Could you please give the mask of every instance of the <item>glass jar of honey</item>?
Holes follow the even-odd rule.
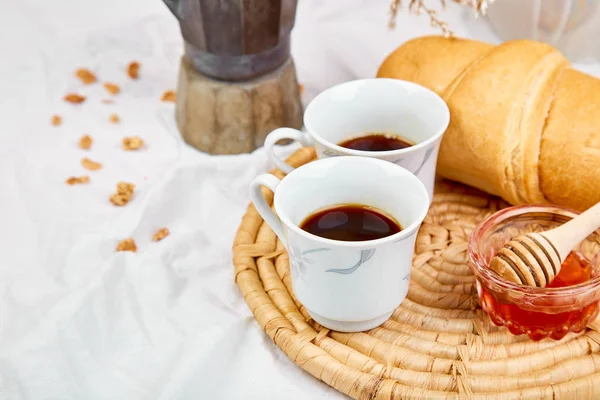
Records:
[[[497,326],[506,326],[514,335],[527,334],[532,340],[540,340],[547,337],[559,340],[569,332],[580,332],[598,315],[600,298],[600,230],[591,235],[574,250],[563,264],[560,272],[552,283],[544,288],[524,286],[507,281],[489,269],[488,265],[495,253],[513,237],[530,232],[542,232],[564,223],[578,215],[576,211],[554,206],[543,205],[539,206],[520,206],[508,208],[495,213],[477,226],[470,236],[468,247],[470,266],[476,278],[478,297],[482,308]]]

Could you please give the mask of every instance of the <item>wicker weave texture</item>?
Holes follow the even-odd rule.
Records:
[[[258,323],[283,352],[300,367],[327,384],[355,399],[600,399],[600,327],[597,321],[581,334],[570,334],[560,341],[548,340],[533,342],[523,335],[515,336],[492,324],[478,306],[474,279],[468,266],[466,252],[468,235],[478,222],[505,205],[502,201],[467,188],[449,183],[438,183],[433,203],[418,235],[408,297],[382,326],[363,333],[340,333],[323,328],[312,320],[293,294],[287,252],[253,206],[249,206],[236,235],[232,251],[236,282]],[[312,148],[303,148],[292,155],[287,162],[298,167],[313,160],[316,154]],[[273,194],[265,188],[263,193],[268,202],[272,202]],[[276,169],[273,174],[282,178],[284,173]]]

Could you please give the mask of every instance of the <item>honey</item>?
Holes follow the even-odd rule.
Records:
[[[483,284],[479,283],[477,287],[481,305],[484,311],[488,313],[491,319],[496,325],[505,326],[515,335],[526,333],[531,339],[536,340],[549,336],[555,339],[562,339],[569,331],[578,332],[583,330],[588,322],[598,314],[598,302],[592,302],[577,310],[555,313],[543,312],[554,306],[560,306],[557,299],[553,299],[551,296],[544,300],[544,304],[539,304],[540,311],[525,310],[507,300],[499,298]],[[583,255],[572,251],[563,264],[559,273],[547,288],[561,288],[576,285],[588,281],[594,277],[592,265]]]
[[[575,252],[571,252],[567,258],[561,266],[559,273],[551,283],[546,287],[551,288],[557,288],[571,286],[588,281],[593,277],[593,272],[591,264],[588,260],[579,253]]]

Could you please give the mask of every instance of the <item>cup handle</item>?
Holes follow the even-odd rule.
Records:
[[[287,174],[295,169],[289,165],[282,159],[277,156],[274,151],[274,147],[279,140],[290,139],[298,142],[303,146],[310,146],[314,143],[311,137],[307,133],[291,128],[278,128],[273,131],[266,137],[264,145],[267,153],[269,157],[280,170]]]
[[[250,194],[251,200],[258,212],[274,232],[287,250],[287,242],[284,236],[283,226],[281,221],[265,200],[262,193],[262,186],[269,188],[274,194],[281,181],[276,177],[270,174],[258,175],[251,183],[250,188]]]

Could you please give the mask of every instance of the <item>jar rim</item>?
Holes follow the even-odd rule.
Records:
[[[491,215],[477,225],[469,237],[468,242],[468,257],[474,273],[476,277],[481,279],[488,283],[507,291],[514,292],[526,295],[530,298],[549,297],[563,297],[584,294],[597,289],[600,287],[600,274],[590,280],[574,285],[556,288],[536,287],[520,285],[504,279],[489,269],[486,262],[485,262],[478,246],[478,239],[495,226],[498,226],[501,222],[513,217],[522,216],[530,212],[553,214],[560,213],[569,217],[573,218],[580,214],[580,211],[565,207],[553,205],[540,204],[538,205],[526,205],[514,206],[503,209]],[[600,253],[599,251],[594,258],[597,258]]]

